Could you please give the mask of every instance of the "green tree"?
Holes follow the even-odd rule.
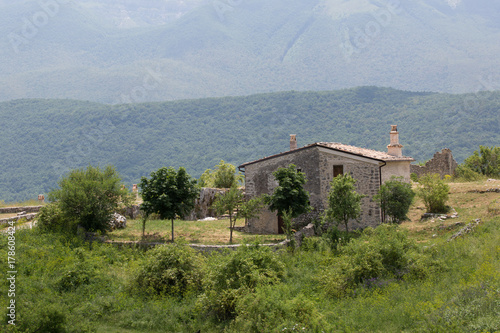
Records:
[[[274,177],[278,183],[271,196],[267,198],[270,210],[277,211],[278,216],[282,217],[284,212],[286,211],[290,212],[291,217],[294,218],[311,210],[309,197],[309,193],[304,189],[304,185],[307,181],[304,173],[297,170],[295,165],[291,164],[286,168],[280,168],[273,172]]]
[[[443,213],[447,211],[446,203],[448,199],[449,195],[449,186],[441,179],[439,174],[424,174],[419,178],[419,182],[421,186],[417,189],[417,193],[419,197],[423,200],[428,213]]]
[[[155,172],[151,172],[150,179],[142,176],[140,184],[143,201],[141,208],[147,216],[153,213],[159,214],[161,219],[170,219],[172,226],[172,243],[174,240],[174,220],[177,216],[182,217],[188,214],[194,208],[195,200],[199,194],[199,190],[197,186],[197,181],[190,176],[182,166],[177,171],[171,167],[162,167]]]
[[[345,175],[339,175],[332,180],[330,184],[330,190],[328,196],[328,206],[325,212],[325,219],[329,222],[334,222],[338,225],[343,223],[348,233],[348,223],[350,219],[358,219],[361,214],[361,199],[366,196],[358,194],[355,190],[355,186],[356,180],[347,174]]]
[[[242,191],[235,186],[234,186],[224,193],[218,193],[214,201],[213,206],[219,215],[228,214],[230,222],[230,243],[232,243],[233,230],[238,218],[250,218],[255,217],[262,207],[263,198],[259,197],[253,198],[245,202],[245,197]]]
[[[200,176],[199,183],[200,187],[226,188],[230,188],[234,186],[242,185],[244,180],[244,176],[240,172],[236,173],[236,168],[234,165],[225,163],[222,159],[219,164],[215,166],[215,170],[208,169]]]
[[[407,215],[411,204],[416,193],[412,189],[411,184],[403,182],[401,177],[392,177],[390,180],[384,183],[380,188],[378,194],[374,196],[374,200],[380,204],[383,215],[387,217],[389,222],[398,224],[407,219]]]
[[[495,146],[495,147],[480,146],[479,150],[474,151],[473,155],[469,156],[463,163],[462,166],[471,170],[479,174],[491,177],[500,177],[500,147]]]
[[[89,166],[85,169],[77,169],[72,171],[59,182],[59,188],[49,193],[49,200],[55,202],[58,207],[49,212],[43,212],[53,216],[59,210],[67,224],[69,229],[72,233],[76,233],[77,226],[83,227],[86,231],[97,231],[106,232],[109,228],[109,221],[113,212],[117,210],[120,204],[127,204],[130,199],[128,191],[122,187],[121,180],[118,173],[112,166],[107,166],[103,171],[98,167]]]

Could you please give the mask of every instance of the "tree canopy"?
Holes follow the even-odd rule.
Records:
[[[182,166],[177,171],[171,167],[163,167],[151,173],[150,178],[142,177],[140,185],[143,202],[140,208],[148,215],[155,213],[159,214],[161,219],[170,219],[172,224],[172,241],[174,241],[174,220],[177,216],[182,217],[188,214],[194,208],[195,200],[199,194],[199,190],[196,179],[192,178]]]
[[[335,222],[337,225],[343,223],[345,227],[346,231],[348,231],[348,222],[352,219],[359,219],[361,212],[361,200],[364,196],[357,193],[355,187],[356,180],[347,174],[339,175],[332,180],[330,184],[330,190],[328,196],[328,206],[325,212],[325,219],[329,222]]]
[[[234,165],[227,163],[223,160],[220,160],[220,163],[214,167],[214,170],[208,169],[200,176],[199,183],[200,187],[226,188],[230,188],[234,186],[243,185],[244,180],[244,176],[240,172],[236,173],[236,168]]]
[[[297,170],[295,164],[291,164],[285,168],[279,168],[273,172],[273,176],[278,183],[272,194],[268,199],[269,207],[271,211],[277,211],[278,216],[282,216],[285,211],[289,211],[292,218],[294,218],[311,210],[309,197],[309,193],[304,189],[304,185],[307,181],[304,173]]]
[[[374,200],[379,203],[383,214],[386,218],[386,221],[398,224],[408,219],[407,216],[409,209],[415,195],[410,183],[406,183],[402,181],[402,177],[393,177],[390,180],[385,182],[380,188],[378,194],[374,196]]]
[[[129,194],[127,190],[122,187],[121,180],[117,171],[111,165],[102,170],[98,167],[89,166],[85,169],[79,169],[73,170],[59,182],[59,188],[49,193],[49,200],[54,202],[58,207],[66,222],[69,229],[75,232],[78,225],[88,231],[99,231],[106,232],[109,228],[109,221],[113,213],[121,203],[127,203],[129,199]]]

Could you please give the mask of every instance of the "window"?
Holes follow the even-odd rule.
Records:
[[[338,176],[339,175],[343,175],[344,173],[343,165],[334,165],[333,168],[333,176],[334,178]]]

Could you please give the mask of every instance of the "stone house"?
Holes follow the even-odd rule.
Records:
[[[311,204],[314,208],[312,212],[298,217],[294,222],[300,226],[305,225],[321,214],[325,210],[331,180],[338,175],[348,173],[357,180],[356,186],[357,192],[366,196],[362,201],[362,213],[359,223],[355,221],[350,222],[349,228],[361,228],[378,225],[382,218],[379,206],[373,201],[373,197],[378,191],[382,183],[394,176],[402,176],[406,182],[410,182],[410,164],[414,159],[402,155],[402,146],[399,142],[399,135],[396,125],[392,125],[390,136],[390,142],[387,153],[338,143],[320,142],[314,143],[298,148],[295,134],[290,136],[290,150],[240,165],[239,170],[245,172],[245,189],[247,196],[252,197],[272,193],[277,184],[272,174],[276,169],[293,164],[306,175],[307,181],[304,188],[309,192]],[[281,224],[275,212],[264,209],[258,218],[248,220],[247,231],[255,233],[282,233]]]

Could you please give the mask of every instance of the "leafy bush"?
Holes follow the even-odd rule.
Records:
[[[425,278],[435,267],[440,267],[439,263],[434,262],[430,256],[419,251],[414,242],[409,239],[406,232],[393,225],[379,225],[376,229],[369,228],[365,229],[361,237],[352,240],[340,249],[339,256],[333,258],[329,266],[321,277],[327,293],[335,297],[340,297],[349,293],[359,286],[363,285],[367,286],[382,285],[388,281],[406,278]]]
[[[98,167],[87,166],[87,169],[81,169],[73,170],[59,182],[59,188],[49,193],[49,197],[51,201],[57,202],[63,217],[67,224],[67,230],[76,233],[78,225],[89,231],[106,231],[110,228],[108,223],[113,212],[117,210],[119,205],[123,201],[128,202],[129,195],[126,189],[122,189],[119,176],[117,172],[113,167],[109,166],[102,170]],[[50,213],[56,213],[56,209],[51,207]]]
[[[374,196],[374,200],[380,204],[383,215],[387,217],[387,221],[398,224],[408,219],[407,216],[408,212],[413,200],[415,193],[412,189],[411,184],[403,182],[401,177],[393,177],[390,180],[385,182],[380,188],[377,195]]]
[[[237,315],[231,326],[232,331],[237,332],[265,332],[308,331],[330,331],[325,328],[329,325],[325,321],[323,316],[318,309],[316,303],[306,296],[302,294],[296,296],[291,293],[288,286],[284,284],[277,285],[258,287],[255,293],[245,295],[238,299],[236,306]]]
[[[284,275],[285,269],[284,265],[276,254],[266,247],[254,246],[241,246],[237,251],[224,255],[215,256],[204,279],[204,287],[205,291],[199,300],[198,306],[210,313],[220,320],[226,320],[234,317],[236,313],[236,304],[239,298],[254,291],[256,287],[266,285],[271,285],[279,283]]]
[[[331,182],[328,197],[328,208],[326,209],[324,217],[327,222],[334,222],[338,225],[342,222],[344,225],[347,232],[348,230],[348,222],[352,219],[358,219],[361,214],[361,199],[365,196],[358,194],[355,190],[355,186],[356,180],[348,174],[344,175],[340,175],[334,178]]]
[[[76,289],[82,285],[89,285],[92,279],[95,274],[94,269],[90,264],[83,262],[77,264],[69,270],[64,271],[56,281],[56,287],[59,291],[63,292],[67,292],[72,291]]]
[[[460,180],[467,181],[477,181],[485,178],[485,176],[481,174],[462,164],[455,169],[455,177]]]
[[[58,203],[50,203],[40,209],[38,216],[38,225],[39,229],[43,232],[63,232],[68,231],[67,224],[64,217],[63,218],[63,213]]]
[[[411,181],[416,182],[418,182],[418,175],[415,173],[411,173],[410,176]]]
[[[146,261],[135,275],[134,282],[135,286],[140,290],[149,294],[162,295],[183,296],[191,292],[197,292],[201,289],[202,273],[204,262],[204,258],[189,246],[171,244],[173,245],[159,246],[149,252],[148,257]]]
[[[496,146],[494,147],[480,146],[479,150],[474,151],[473,155],[469,156],[463,163],[462,166],[463,169],[469,169],[478,174],[481,174],[490,177],[500,177],[500,147]]]
[[[443,213],[447,212],[448,208],[446,205],[449,195],[449,186],[442,180],[438,174],[425,174],[419,178],[419,182],[421,186],[417,191],[418,196],[423,200],[428,213]]]

